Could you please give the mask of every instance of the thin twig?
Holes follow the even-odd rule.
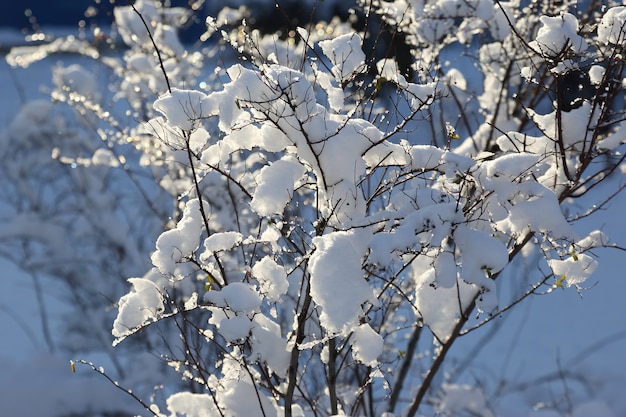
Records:
[[[165,69],[160,50],[157,46],[149,27],[142,14],[138,11],[133,3],[129,0],[128,3],[133,10],[140,18],[147,32],[157,55],[162,73],[163,73],[164,77],[167,87],[168,92],[171,93],[171,88],[169,78]]]

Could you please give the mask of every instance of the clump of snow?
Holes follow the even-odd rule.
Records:
[[[203,113],[202,104],[206,98],[206,94],[196,90],[183,90],[172,87],[172,91],[158,98],[154,103],[154,108],[163,114],[166,118],[170,126],[179,128],[183,131],[193,131],[198,125],[199,120],[205,117]]]
[[[605,68],[599,65],[592,65],[590,69],[589,70],[589,76],[590,82],[594,85],[600,85],[602,81],[606,71]]]
[[[268,165],[261,169],[257,180],[257,187],[250,205],[255,212],[261,216],[270,216],[274,214],[281,214],[285,206],[292,197],[299,180],[304,175],[306,171],[303,165],[294,156],[287,156]]]
[[[377,306],[378,302],[372,290],[364,279],[361,261],[364,257],[369,239],[368,232],[364,230],[351,230],[334,232],[323,236],[315,237],[313,243],[316,249],[309,262],[311,276],[310,281],[310,291],[313,301],[321,308],[320,321],[323,327],[330,333],[348,335],[359,323],[359,319],[363,314],[362,304],[368,302]]]
[[[608,44],[621,45],[626,39],[626,6],[616,6],[607,10],[597,28],[598,37],[601,42]]]
[[[157,6],[154,2],[150,1],[139,0],[134,5],[137,12],[130,6],[118,6],[113,9],[116,24],[120,34],[125,44],[130,45],[138,44],[147,47],[152,46],[150,35],[146,29],[139,14],[152,26],[152,35],[162,51],[166,53],[181,56],[184,50],[177,35],[175,26],[186,20],[190,10],[180,7],[163,10]]]
[[[581,106],[568,112],[561,112],[561,120],[558,124],[559,119],[556,115],[557,110],[547,114],[541,115],[532,110],[528,110],[533,120],[547,137],[554,141],[561,140],[568,150],[574,148],[582,142],[588,139],[589,132],[595,128],[599,116],[598,112],[593,110],[592,105],[589,101],[584,101]]]
[[[253,276],[259,281],[260,286],[260,290],[267,298],[271,302],[277,302],[287,291],[289,285],[286,272],[284,268],[276,263],[271,257],[264,257],[254,265],[251,271]]]
[[[355,328],[352,335],[351,346],[354,359],[368,366],[376,366],[378,362],[378,357],[382,354],[384,342],[381,336],[373,330],[369,324],[365,323]]]
[[[188,256],[199,247],[199,241],[203,228],[203,221],[200,210],[200,203],[198,199],[193,199],[187,202],[183,211],[183,216],[174,229],[166,231],[159,236],[156,243],[156,251],[152,254],[151,258],[153,265],[159,269],[165,275],[170,275],[174,274],[176,264],[180,262],[184,257]],[[204,203],[206,207],[209,204]]]
[[[214,233],[205,239],[203,246],[204,250],[200,257],[200,261],[205,261],[216,252],[227,250],[229,250],[240,244],[243,240],[243,236],[241,233],[233,231]]]
[[[577,254],[577,255],[569,257],[563,260],[557,259],[548,260],[548,263],[555,276],[562,278],[568,287],[573,286],[571,285],[577,286],[587,280],[588,277],[595,271],[598,266],[597,261],[590,256],[585,254]]]
[[[228,416],[254,416],[275,417],[279,416],[277,408],[274,401],[264,395],[251,383],[245,380],[231,379],[227,379],[220,383],[224,386],[220,393],[220,398],[219,403],[222,410],[228,410]],[[257,398],[260,398],[260,404]]]
[[[597,147],[602,150],[610,150],[614,149],[621,144],[626,142],[626,122],[621,121],[616,127],[614,131],[609,135],[598,142]]]
[[[558,238],[562,238],[571,240],[577,237],[571,225],[567,222],[562,213],[561,208],[555,194],[550,190],[539,184],[532,182],[526,182],[519,185],[516,197],[512,206],[508,209],[508,215],[504,218],[496,222],[497,228],[514,236],[522,237],[527,230],[536,231]],[[542,213],[542,216],[537,216],[536,213]]]
[[[414,262],[411,271],[415,286],[415,307],[424,324],[428,326],[437,339],[443,344],[447,341],[459,318],[479,292],[476,286],[459,279],[454,287],[448,288],[436,286],[436,276],[434,268],[424,270],[419,264]]]
[[[189,417],[212,417],[218,411],[216,407],[215,402],[208,394],[200,394],[188,392],[179,392],[169,396],[166,402],[168,410],[175,416],[180,414]]]
[[[208,323],[214,326],[218,329],[220,336],[224,338],[229,343],[240,343],[249,337],[253,324],[251,319],[245,314],[236,314],[232,313],[228,314],[224,310],[217,308],[208,308],[212,313]]]
[[[603,232],[599,230],[595,230],[591,232],[586,236],[574,244],[575,250],[580,251],[586,251],[593,248],[600,247],[606,247],[609,243],[609,239],[607,235]]]
[[[251,359],[266,363],[274,373],[282,377],[286,375],[289,366],[290,356],[290,350],[288,349],[287,340],[282,337],[280,326],[264,315],[259,314],[255,315],[253,325],[251,331],[251,344],[252,348]]]
[[[362,40],[358,34],[354,33],[349,33],[330,40],[325,40],[318,43],[323,52],[329,59],[334,66],[331,70],[333,74],[339,82],[349,79],[354,74],[364,70],[365,55],[361,48]]]
[[[578,33],[578,19],[573,15],[569,13],[563,13],[562,15],[554,17],[544,16],[540,17],[541,26],[534,40],[529,43],[530,46],[543,56],[554,58],[566,51],[571,49],[575,53],[579,54],[587,50],[587,43]]]
[[[156,320],[159,314],[164,311],[164,299],[163,295],[157,286],[150,280],[143,278],[131,278],[127,281],[131,282],[132,287],[129,293],[121,297],[118,303],[118,314],[113,324],[113,328],[112,333],[118,340],[130,334],[137,328],[147,323],[152,320]]]
[[[462,226],[458,226],[454,232],[454,239],[460,253],[461,261],[461,278],[465,281],[475,285],[481,290],[481,294],[477,301],[477,305],[480,311],[493,311],[498,305],[495,283],[489,276],[500,271],[508,264],[509,260],[507,248],[498,240],[481,231],[472,229]]]
[[[247,284],[239,282],[233,282],[226,286],[220,290],[211,290],[204,295],[204,301],[221,308],[227,308],[236,312],[253,312],[258,310],[261,304],[261,298],[255,289],[251,286]]]

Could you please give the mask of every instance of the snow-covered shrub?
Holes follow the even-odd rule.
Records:
[[[85,123],[104,122],[117,130],[97,128],[107,148],[88,149],[79,159],[57,149],[56,159],[90,170],[108,169],[135,175],[134,167],[147,167],[159,189],[140,194],[160,213],[159,190],[168,193],[172,219],[153,243],[150,268],[129,277],[130,291],[120,297],[113,332],[117,345],[169,322],[174,328],[158,327],[163,357],[189,386],[173,385],[164,402],[146,405],[153,415],[220,416],[399,415],[414,416],[429,408],[442,415],[495,415],[480,388],[435,380],[445,366],[447,354],[459,337],[485,324],[533,294],[571,286],[579,290],[598,265],[591,249],[610,245],[600,230],[578,236],[571,224],[578,218],[591,215],[621,189],[621,184],[585,208],[575,202],[620,169],[624,158],[622,120],[617,104],[623,99],[622,14],[620,6],[584,16],[586,26],[575,15],[539,2],[523,7],[517,2],[462,1],[373,2],[366,5],[394,29],[404,33],[415,55],[412,77],[401,75],[393,58],[375,61],[362,49],[363,37],[345,25],[298,28],[287,39],[247,31],[244,21],[230,33],[219,28],[242,17],[230,9],[207,21],[209,32],[244,57],[215,70],[223,85],[210,88],[200,72],[203,55],[187,51],[177,41],[171,22],[185,18],[182,10],[161,9],[148,0],[117,8],[115,15],[127,49],[122,61],[104,60],[122,78],[119,89],[137,123],[119,127],[88,82],[62,85],[54,99],[71,102],[85,114]],[[499,278],[523,279],[507,272],[521,258],[537,259],[537,269],[526,290],[510,301],[499,294]],[[114,155],[122,141],[134,145],[134,165]],[[571,72],[586,73],[591,85],[581,87],[564,85]],[[88,78],[77,68],[68,68],[57,80]],[[601,22],[595,33],[587,28]]]

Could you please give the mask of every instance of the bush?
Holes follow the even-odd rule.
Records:
[[[248,30],[240,11],[227,9],[207,21],[206,48],[191,53],[177,40],[175,27],[188,19],[186,10],[162,8],[146,0],[114,9],[120,37],[127,47],[121,59],[102,56],[87,43],[60,41],[54,48],[93,53],[117,79],[115,100],[123,99],[127,105],[104,103],[83,68],[57,69],[55,100],[73,104],[87,129],[98,132],[102,142],[53,147],[55,170],[74,164],[88,181],[83,191],[59,193],[88,205],[87,211],[55,206],[71,232],[79,217],[91,226],[69,234],[70,241],[95,250],[79,258],[99,260],[89,265],[101,275],[129,276],[130,290],[119,298],[113,329],[116,344],[135,339],[157,351],[185,382],[173,387],[163,403],[141,402],[154,415],[204,416],[405,415],[434,412],[444,415],[495,415],[481,387],[434,380],[442,371],[451,348],[460,337],[482,326],[533,295],[570,287],[580,291],[597,266],[593,248],[614,246],[600,230],[577,236],[571,223],[598,211],[624,187],[612,177],[623,169],[623,55],[626,9],[622,6],[571,15],[565,3],[534,2],[528,6],[485,0],[424,3],[419,9],[408,2],[363,2],[363,6],[406,40],[413,58],[410,74],[402,75],[394,58],[377,59],[362,50],[363,36],[375,42],[377,33],[358,33],[345,22],[294,28],[286,38]],[[499,295],[498,284],[505,275],[524,288],[510,300]],[[77,271],[49,270],[79,290],[97,288],[72,280]],[[202,70],[208,58],[221,55],[227,61],[209,77]],[[144,264],[149,236],[157,241],[150,255],[151,267],[140,273],[125,272]],[[142,202],[115,197],[123,181],[135,185],[131,193]],[[524,261],[536,263],[536,270],[522,278],[513,267]],[[29,61],[32,51],[20,49],[8,56],[15,63]],[[120,121],[111,113],[120,107],[130,116]],[[609,184],[600,195],[588,193],[603,183]],[[233,48],[235,60],[224,53],[224,44]],[[45,249],[60,248],[55,242],[42,242]],[[84,230],[99,231],[98,236],[84,236]],[[157,238],[154,226],[166,226]],[[137,210],[151,210],[150,218]]]

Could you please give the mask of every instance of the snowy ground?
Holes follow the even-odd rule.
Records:
[[[455,347],[452,353],[461,367],[469,354],[477,355],[463,378],[470,383],[475,377],[489,379],[494,383],[502,379],[511,383],[536,385],[536,389],[524,390],[524,395],[505,395],[499,408],[508,410],[507,416],[537,416],[548,417],[554,414],[529,411],[529,405],[553,393],[546,393],[537,382],[538,378],[563,372],[585,376],[591,382],[587,388],[570,383],[569,389],[583,393],[581,397],[571,399],[577,404],[589,400],[594,417],[626,416],[626,323],[626,293],[625,258],[623,252],[605,249],[598,252],[600,267],[590,281],[599,283],[580,297],[574,289],[558,290],[551,294],[533,298],[494,322],[501,322],[498,332],[491,336],[490,325],[474,333]],[[4,287],[0,297],[0,332],[3,342],[0,347],[0,402],[4,415],[27,417],[32,416],[58,416],[88,409],[88,405],[127,404],[126,398],[105,381],[92,373],[71,373],[69,358],[51,353],[42,335],[33,280],[5,261],[0,261],[0,278]],[[0,62],[0,83],[3,87],[0,99],[0,131],[9,122],[23,101],[46,96],[44,87],[50,83],[50,62],[37,63],[26,70],[11,70],[2,58]],[[622,209],[626,204],[626,194],[612,202],[608,209],[590,220],[576,225],[582,230],[602,229],[619,243],[626,246],[626,218]],[[48,303],[52,317],[64,306]],[[54,293],[54,288],[46,287],[46,292]]]

